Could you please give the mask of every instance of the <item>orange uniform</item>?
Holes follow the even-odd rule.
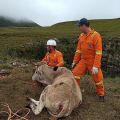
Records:
[[[104,92],[103,75],[101,69],[101,65],[102,49],[102,41],[101,37],[99,33],[93,30],[92,31],[87,34],[87,35],[83,33],[80,35],[76,51],[73,62],[76,63],[76,67],[73,69],[73,73],[78,83],[80,84],[80,77],[86,73],[86,71],[89,71],[90,74],[94,80],[96,84],[97,94],[100,96],[104,96]],[[96,74],[92,74],[92,68],[93,66],[98,68],[98,73]]]
[[[42,61],[48,62],[47,63],[48,65],[54,67],[59,66],[57,67],[61,67],[64,66],[64,62],[62,53],[59,51],[55,50],[55,51],[50,52],[52,53],[47,52],[47,53],[43,59]]]

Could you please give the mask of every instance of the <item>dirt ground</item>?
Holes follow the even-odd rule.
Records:
[[[81,80],[81,86],[83,97],[83,102],[78,108],[73,111],[71,115],[65,118],[61,118],[60,120],[120,120],[120,78],[113,78],[115,79],[110,78],[106,78],[105,81],[105,89],[106,91],[105,102],[103,103],[98,102],[98,99],[95,92],[94,84],[91,79],[87,76]],[[0,80],[0,102],[4,102],[8,103],[13,111],[17,111],[18,109],[23,108],[27,104],[26,100],[26,96],[32,97],[38,100],[42,90],[45,88],[42,86],[38,89],[33,89],[31,84],[32,68],[31,66],[27,66],[29,67],[20,68],[16,68],[11,71],[11,75],[10,75],[2,80]],[[40,115],[36,116],[31,112],[30,116],[30,120],[49,120],[50,116],[45,108]],[[4,107],[0,105],[0,111],[4,109]]]

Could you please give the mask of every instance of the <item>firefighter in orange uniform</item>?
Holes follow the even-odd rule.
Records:
[[[46,62],[49,66],[54,67],[55,72],[59,66],[60,67],[64,66],[64,64],[63,55],[60,51],[56,50],[56,41],[53,39],[51,39],[47,41],[47,52],[45,56],[42,61]]]
[[[89,26],[89,21],[85,18],[81,19],[79,22],[80,31],[81,29],[82,33],[79,37],[78,42],[78,43],[74,58],[72,65],[73,71],[73,73],[75,77],[78,84],[80,85],[80,80],[81,76],[82,76],[87,72],[85,71],[89,71],[90,74],[95,82],[96,86],[96,90],[99,97],[99,101],[103,102],[104,100],[104,87],[103,78],[103,74],[101,70],[101,66],[102,48],[102,40],[100,34],[94,30],[92,30]]]

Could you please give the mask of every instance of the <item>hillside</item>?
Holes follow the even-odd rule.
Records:
[[[46,45],[45,47],[46,41],[50,38],[58,38],[58,49],[62,51],[64,54],[64,58],[66,62],[66,65],[69,66],[72,62],[75,50],[77,43],[77,39],[79,35],[80,34],[79,29],[75,24],[74,20],[73,22],[66,22],[57,24],[50,27],[33,27],[27,28],[29,27],[6,28],[0,28],[0,59],[3,60],[7,60],[15,58],[22,59],[29,59],[27,60],[35,59],[37,60],[42,58],[44,56],[46,49]],[[119,62],[120,57],[119,53],[120,47],[120,19],[114,19],[110,20],[91,20],[91,26],[101,34],[103,39],[103,46],[104,50],[103,55],[103,67],[105,72],[110,74],[111,75],[119,75],[120,67],[120,60]],[[114,73],[116,74],[111,74],[109,73]]]
[[[40,26],[38,24],[32,21],[23,20],[19,20],[17,21],[11,18],[7,17],[0,16],[0,27],[33,27]]]
[[[114,36],[116,35],[120,35],[120,18],[116,18],[118,19],[104,19],[98,20],[100,19],[96,20],[90,20],[90,21],[92,28],[96,30],[102,34],[102,36],[106,37],[110,37],[114,35]],[[53,25],[52,28],[58,29],[61,30],[59,29],[63,30],[61,29],[65,30],[63,29],[68,30],[73,30],[74,33],[74,30],[78,30],[76,26],[76,21],[70,21],[68,22],[64,22]]]

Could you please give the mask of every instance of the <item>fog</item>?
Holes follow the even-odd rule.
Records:
[[[120,9],[119,4],[120,6],[120,0],[0,0],[0,16],[5,16],[12,17],[18,20],[24,19],[28,19],[34,21],[39,24],[43,26],[46,26],[54,24],[60,22],[67,21],[78,20],[84,17],[88,18],[89,19],[102,19],[119,18],[120,16]]]

